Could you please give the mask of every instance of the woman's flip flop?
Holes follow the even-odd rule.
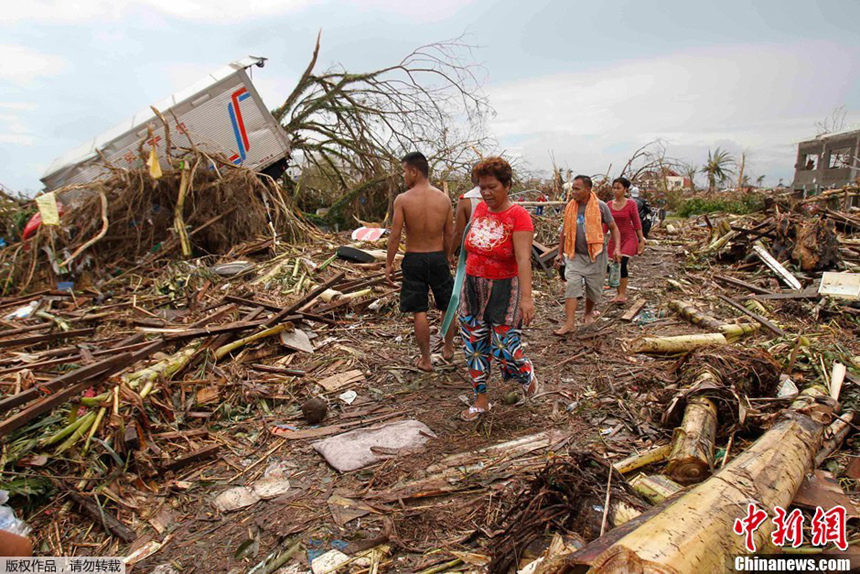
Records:
[[[478,419],[490,410],[491,406],[486,409],[472,405],[466,410],[460,413],[460,417],[462,421],[468,422],[472,422]]]
[[[534,397],[539,394],[540,390],[540,385],[537,379],[536,375],[532,374],[532,379],[528,386],[523,387],[524,399],[526,402]]]

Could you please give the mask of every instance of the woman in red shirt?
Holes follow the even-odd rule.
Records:
[[[644,252],[645,240],[636,202],[632,199],[626,198],[631,182],[622,176],[613,181],[613,187],[614,199],[607,203],[619,230],[622,257],[621,262],[621,277],[617,291],[617,296],[610,302],[621,303],[627,302],[628,272],[628,262],[632,256],[640,255]],[[615,242],[610,240],[608,252],[610,258],[614,257]],[[604,233],[608,232],[608,228],[604,225]]]
[[[460,415],[466,421],[475,420],[490,408],[486,392],[486,382],[490,372],[491,355],[498,361],[504,381],[514,380],[522,386],[526,399],[535,396],[538,388],[531,361],[525,357],[521,341],[523,325],[528,325],[535,314],[531,288],[531,253],[534,228],[529,213],[522,207],[512,202],[508,195],[512,185],[512,168],[503,158],[486,158],[475,166],[473,172],[477,176],[483,202],[476,206],[464,243],[467,256],[466,271],[459,310],[461,331],[468,368],[475,396],[474,404]]]

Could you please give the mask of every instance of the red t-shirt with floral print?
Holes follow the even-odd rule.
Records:
[[[491,213],[486,203],[482,202],[476,206],[469,230],[465,240],[465,248],[467,253],[466,274],[487,279],[509,279],[517,276],[518,272],[513,240],[513,233],[517,231],[533,231],[534,227],[529,213],[521,206],[516,204],[501,213]]]

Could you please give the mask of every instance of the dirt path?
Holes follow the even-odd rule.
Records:
[[[311,448],[311,440],[282,441],[268,432],[270,423],[286,423],[305,428],[296,415],[286,421],[281,413],[262,421],[250,418],[226,430],[237,440],[257,438],[253,452],[229,452],[222,460],[162,487],[156,496],[173,520],[171,535],[160,551],[135,567],[147,572],[157,565],[170,563],[183,572],[229,571],[246,571],[271,552],[302,539],[306,549],[295,556],[302,565],[317,553],[388,534],[394,546],[386,571],[416,571],[433,560],[421,556],[441,548],[479,551],[504,509],[505,499],[529,474],[519,470],[447,495],[380,503],[378,496],[400,483],[425,477],[429,467],[451,454],[464,452],[552,429],[566,437],[565,446],[608,453],[628,453],[669,434],[651,421],[651,413],[627,408],[639,397],[672,381],[672,377],[660,370],[665,364],[626,355],[620,342],[643,332],[686,331],[688,327],[666,318],[644,327],[619,320],[625,308],[600,304],[603,314],[596,324],[562,339],[551,334],[562,317],[560,281],[541,275],[535,279],[537,318],[525,335],[525,346],[543,386],[542,395],[529,406],[504,405],[503,396],[514,388],[502,383],[495,369],[488,389],[495,409],[480,423],[463,423],[456,417],[472,394],[460,354],[455,364],[427,375],[410,367],[414,354],[409,325],[397,312],[353,317],[350,325],[322,332],[337,370],[358,368],[366,372],[368,381],[354,388],[360,397],[349,407],[332,398],[335,405],[323,425],[345,422],[352,413],[370,411],[417,419],[429,426],[438,437],[428,442],[424,453],[394,458],[368,468],[340,475]],[[249,484],[273,464],[286,470],[292,488],[287,494],[235,512],[218,514],[210,501],[229,485]],[[674,247],[656,246],[631,266],[631,301],[644,296],[652,307],[659,305],[666,278],[678,273]],[[365,495],[376,511],[338,527],[326,503],[334,494],[360,501]],[[542,449],[528,468],[540,468],[548,455]],[[154,540],[164,540],[149,528]]]

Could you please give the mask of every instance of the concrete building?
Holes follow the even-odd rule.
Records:
[[[792,190],[805,196],[815,194],[822,190],[841,187],[855,181],[860,175],[860,130],[850,131],[819,136],[814,139],[799,143]]]

